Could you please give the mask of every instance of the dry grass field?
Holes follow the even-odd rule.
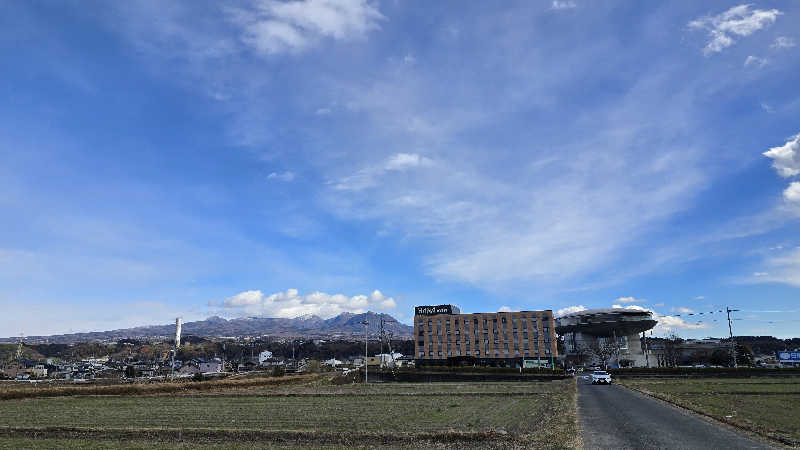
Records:
[[[800,378],[753,378],[683,379],[626,379],[618,380],[621,384],[725,422],[779,441],[787,445],[800,446]]]
[[[510,447],[573,448],[579,446],[575,405],[576,393],[574,379],[543,382],[449,383],[396,383],[333,385],[316,376],[303,382],[265,383],[231,383],[211,389],[187,389],[166,393],[158,389],[125,394],[99,395],[91,389],[82,395],[71,392],[66,396],[35,396],[0,401],[0,448],[53,448],[181,448],[188,445],[196,449],[200,443],[212,448],[269,448],[283,445],[328,448],[383,445],[402,447],[506,448]]]

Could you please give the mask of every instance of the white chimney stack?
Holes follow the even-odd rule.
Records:
[[[179,318],[176,318],[176,326],[175,345],[176,350],[180,346],[181,332],[182,324],[182,320],[179,316]]]

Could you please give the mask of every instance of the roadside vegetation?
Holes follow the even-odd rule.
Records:
[[[656,379],[652,378],[626,379],[618,379],[618,382],[628,387],[724,422],[791,446],[800,446],[800,378],[794,377],[784,378],[715,378],[693,379]]]
[[[580,445],[576,411],[576,387],[573,379],[533,382],[333,384],[330,375],[306,376],[185,383],[175,392],[168,382],[134,386],[130,392],[114,390],[131,386],[90,386],[70,387],[69,395],[61,395],[66,388],[42,389],[29,397],[11,389],[18,397],[0,402],[0,448],[26,447],[101,448],[197,448],[196,443],[212,448],[268,448],[280,445],[326,448],[365,446],[491,448],[575,448]],[[102,446],[91,447],[95,442],[102,442]]]

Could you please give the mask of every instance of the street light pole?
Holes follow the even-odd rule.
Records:
[[[368,324],[369,324],[368,320],[365,320],[362,322],[365,327],[365,353],[364,362],[365,374],[364,383],[368,383],[368,365],[367,361],[368,355]]]

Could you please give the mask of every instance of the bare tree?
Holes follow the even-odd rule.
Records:
[[[617,350],[616,346],[612,343],[607,341],[601,343],[599,340],[595,340],[587,349],[594,359],[600,362],[603,367],[607,368],[609,360],[616,354]]]
[[[673,334],[664,339],[663,343],[662,360],[664,366],[671,367],[677,366],[681,355],[680,347],[683,342],[684,341],[675,334]]]

